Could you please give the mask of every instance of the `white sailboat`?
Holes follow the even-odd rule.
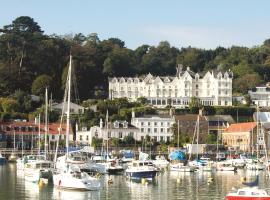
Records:
[[[70,165],[70,164],[66,162],[66,168],[54,174],[53,177],[54,186],[60,189],[64,189],[85,190],[96,190],[100,189],[101,185],[100,180],[94,177],[89,176],[87,173],[81,171],[79,167],[75,165]],[[72,56],[70,56],[70,62],[69,64],[66,88],[67,92],[67,100],[66,98],[66,94],[64,98],[64,103],[66,103],[67,101],[66,124],[66,160],[69,158],[69,142],[70,120],[70,104],[71,88],[71,84],[72,62]]]
[[[18,160],[16,153],[15,154],[16,150],[16,142],[15,133],[15,129],[14,131],[13,134],[14,132],[13,139],[13,151],[9,157],[8,161],[11,162],[16,162],[17,158]]]
[[[257,121],[256,119],[257,127],[257,133],[256,133],[257,135],[256,140],[257,138],[257,145],[256,143],[257,149],[257,158],[256,160],[252,160],[252,162],[251,163],[247,163],[246,165],[246,169],[249,170],[263,170],[265,169],[265,165],[264,164],[260,162],[259,157],[259,133],[260,135],[264,135],[264,134],[262,130],[261,123],[259,121],[259,109],[257,105]],[[267,150],[266,152],[266,158],[267,156]],[[268,161],[268,158],[267,159]]]

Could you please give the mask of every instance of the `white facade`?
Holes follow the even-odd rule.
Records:
[[[233,76],[232,72],[207,72],[203,76],[197,73],[192,72],[188,66],[186,71],[182,71],[183,66],[178,64],[176,76],[172,77],[173,76],[156,77],[149,74],[147,76],[138,78],[138,77],[133,78],[129,77],[119,77],[109,78],[109,97],[110,99],[127,97],[130,101],[136,101],[140,97],[144,97],[148,99],[149,104],[158,107],[165,107],[170,104],[175,107],[188,107],[191,97],[198,97],[203,105],[226,106],[232,105],[232,80]]]
[[[100,123],[100,126],[95,126],[91,127],[89,131],[88,131],[85,126],[81,131],[77,131],[76,134],[76,140],[78,143],[85,144],[90,144],[90,146],[92,142],[92,138],[95,137],[106,140],[112,138],[124,139],[127,136],[131,136],[136,140],[140,140],[139,129],[133,126],[129,125],[127,121],[116,121],[108,126],[108,130],[107,128],[103,126],[103,123],[101,119]]]
[[[153,139],[156,141],[165,141],[163,142],[171,141],[173,136],[172,127],[175,122],[175,119],[169,115],[165,116],[158,116],[160,115],[151,116],[135,117],[134,111],[132,114],[131,124],[140,129],[140,139],[141,141],[148,135]]]
[[[257,105],[261,107],[265,107],[270,106],[270,88],[266,86],[259,86],[261,87],[256,87],[255,89],[247,91],[250,96],[253,104]]]
[[[77,104],[70,102],[70,113],[73,114],[83,114],[84,112],[84,110],[85,108]],[[52,104],[51,108],[58,111],[62,111],[63,107],[63,103],[58,103],[60,104]],[[64,108],[66,114],[67,111],[67,106],[66,104]]]

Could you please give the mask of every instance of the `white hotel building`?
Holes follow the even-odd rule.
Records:
[[[202,105],[209,106],[232,106],[232,85],[233,73],[230,71],[222,73],[223,72],[207,72],[203,74],[195,73],[188,67],[184,71],[182,65],[178,65],[176,76],[154,76],[150,74],[143,77],[137,77],[133,78],[129,77],[117,77],[109,78],[109,97],[110,99],[127,97],[131,101],[136,101],[140,97],[145,97],[151,105],[158,107],[165,107],[170,104],[175,107],[188,107],[191,97],[195,97],[199,98]]]

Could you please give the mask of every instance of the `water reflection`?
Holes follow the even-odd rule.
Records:
[[[123,176],[104,176],[101,178],[102,184],[102,189],[99,191],[79,192],[66,190],[59,190],[50,185],[45,185],[41,188],[36,184],[25,181],[22,172],[17,172],[15,163],[0,167],[0,199],[14,199],[18,200],[25,199],[33,199],[74,200],[82,200],[86,199],[95,200],[107,200],[112,199],[125,200],[129,199],[133,200],[150,199],[157,200],[176,199],[207,200],[212,199],[216,200],[223,199],[230,190],[234,187],[244,187],[241,183],[241,176],[253,180],[259,174],[259,187],[264,188],[270,188],[270,180],[264,171],[250,171],[240,170],[236,173],[232,172],[204,172],[200,171],[193,173],[171,172],[169,171],[159,174],[156,178],[154,182],[146,184],[131,181]]]

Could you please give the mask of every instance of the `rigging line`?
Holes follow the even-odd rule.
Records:
[[[58,139],[56,145],[56,150],[54,159],[54,163],[56,164],[57,157],[59,145],[59,142],[62,129],[62,126],[64,115],[66,108],[67,96],[68,80],[68,75],[66,81],[65,85],[64,98],[63,96],[62,108],[60,122],[60,124],[58,132]],[[56,166],[56,165],[54,165],[54,169]]]

